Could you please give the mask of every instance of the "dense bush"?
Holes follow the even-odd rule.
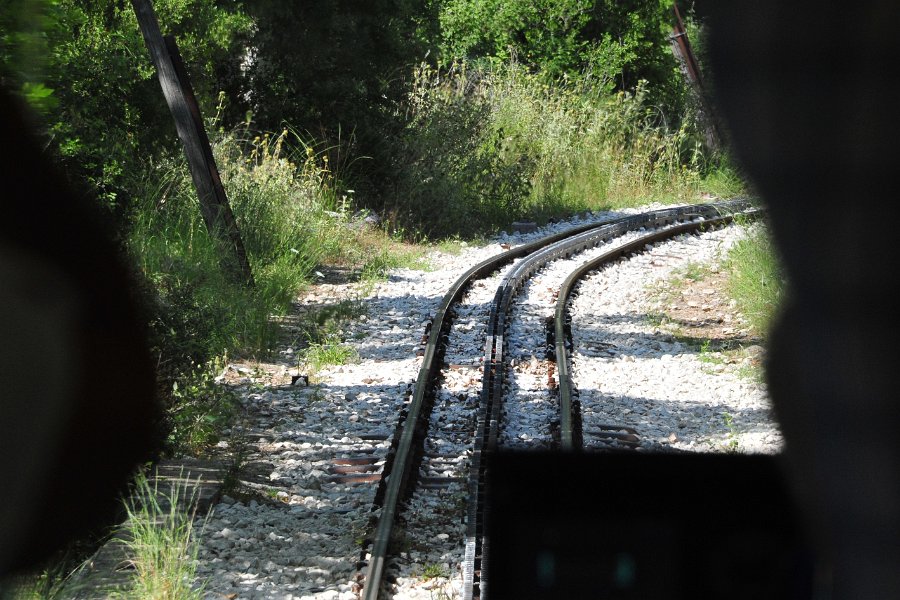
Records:
[[[396,187],[387,206],[396,224],[429,235],[442,235],[467,230],[466,225],[500,223],[520,213],[530,185],[524,158],[506,154],[506,141],[501,131],[491,128],[494,105],[489,88],[461,67],[443,74],[424,65],[417,70],[414,88],[408,100],[405,131],[388,142],[390,155],[396,159]]]
[[[402,76],[428,52],[428,38],[436,26],[430,2],[411,2],[407,0],[322,0],[315,2],[287,2],[265,0],[246,3],[247,10],[254,20],[254,34],[248,44],[243,83],[245,94],[235,97],[234,113],[250,110],[257,126],[264,129],[279,129],[285,122],[297,129],[334,144],[352,134],[356,139],[362,154],[382,156],[380,142],[385,131],[390,129],[388,110],[392,102],[403,96]]]
[[[552,80],[565,75],[570,79],[590,78],[592,85],[605,91],[633,89],[641,80],[650,81],[655,99],[663,99],[677,110],[680,106],[682,91],[676,68],[666,37],[671,31],[671,2],[663,0],[488,0],[447,0],[441,4],[440,16],[442,56],[445,64],[458,59],[485,59],[498,65],[514,60]]]
[[[2,10],[0,19],[19,29],[17,34],[4,33],[0,68],[7,86],[21,90],[42,113],[49,147],[55,151],[74,182],[85,184],[103,202],[124,212],[128,208],[132,178],[142,173],[144,159],[180,151],[169,114],[130,2],[113,3],[84,0],[15,0],[23,16],[16,20],[11,18],[12,11]],[[218,86],[216,73],[240,59],[239,38],[250,31],[251,22],[234,3],[209,0],[157,0],[154,4],[164,34],[174,34],[204,109],[211,112]]]
[[[667,202],[690,201],[705,191],[731,193],[738,187],[735,178],[719,176],[715,182],[707,178],[708,173],[720,174],[718,161],[705,150],[690,118],[679,119],[674,126],[646,99],[646,83],[640,83],[634,91],[607,94],[581,82],[548,84],[541,76],[528,73],[522,66],[469,68],[458,63],[446,71],[420,66],[403,115],[407,128],[389,144],[397,167],[396,188],[387,205],[396,221],[408,228],[436,236],[490,231],[523,216],[539,219],[589,208],[604,209],[632,205],[636,199]]]

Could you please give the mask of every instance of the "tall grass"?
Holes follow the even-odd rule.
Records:
[[[140,600],[200,600],[203,596],[203,585],[196,581],[196,566],[199,549],[198,535],[195,529],[197,500],[195,482],[177,479],[170,483],[168,489],[160,489],[157,480],[150,481],[142,472],[135,478],[134,493],[125,503],[127,521],[119,527],[114,543],[123,543],[131,569],[126,583],[104,591],[104,597]],[[82,550],[78,559],[75,554],[54,557],[41,572],[0,583],[0,597],[9,600],[68,600],[72,598],[96,597],[100,591],[95,587],[97,583],[90,580],[90,559],[84,559]]]
[[[272,332],[268,317],[286,310],[295,293],[309,278],[311,272],[324,256],[340,252],[346,220],[341,212],[334,212],[337,180],[320,153],[296,140],[299,149],[286,150],[287,130],[276,136],[258,136],[242,140],[242,130],[223,137],[214,148],[224,184],[244,242],[257,284],[254,290],[229,285],[220,271],[217,249],[207,234],[190,180],[181,161],[161,166],[149,177],[133,220],[131,246],[143,269],[167,297],[187,288],[210,314],[231,322],[219,329],[229,335],[223,339],[201,335],[221,348],[234,346],[252,348],[265,347]]]
[[[137,198],[128,236],[128,246],[144,276],[153,350],[157,360],[161,396],[166,400],[170,451],[196,454],[216,440],[216,432],[234,411],[230,396],[212,381],[226,355],[265,358],[279,336],[277,318],[291,310],[293,300],[323,262],[352,266],[368,278],[384,270],[385,265],[403,262],[385,232],[364,227],[354,219],[353,193],[344,181],[352,162],[343,159],[337,167],[328,158],[346,156],[348,150],[329,148],[287,129],[277,134],[258,134],[242,127],[230,132],[220,132],[213,148],[219,170],[247,252],[256,283],[254,289],[233,284],[222,271],[217,246],[208,235],[186,165],[181,158],[153,166],[135,188]]]
[[[136,483],[136,494],[132,500],[126,503],[128,519],[123,527],[130,561],[134,569],[131,585],[118,596],[124,598],[164,600],[200,600],[203,596],[202,587],[195,584],[199,544],[195,534],[194,525],[196,514],[196,487],[188,483],[171,483],[169,491],[159,490],[157,482],[152,483],[143,476],[139,476]]]
[[[339,175],[329,167],[326,153],[314,144],[287,130],[277,135],[251,135],[246,128],[221,135],[213,149],[257,284],[253,289],[231,283],[222,271],[216,244],[209,238],[184,161],[174,160],[152,167],[136,189],[137,200],[128,237],[129,248],[145,278],[152,346],[157,360],[161,394],[167,404],[170,450],[193,453],[213,440],[217,424],[230,413],[229,400],[212,385],[213,368],[226,354],[265,357],[279,333],[274,318],[290,310],[292,301],[318,264],[327,257],[340,257],[354,242],[348,226],[350,205],[342,202]]]
[[[444,72],[423,65],[416,71],[408,102],[406,131],[394,142],[393,153],[398,163],[398,188],[390,204],[395,218],[433,235],[488,230],[525,216],[541,219],[586,209],[615,208],[654,201],[670,203],[696,201],[703,191],[727,195],[740,190],[740,180],[705,149],[690,113],[674,123],[668,121],[661,110],[647,104],[647,88],[642,83],[635,91],[609,94],[586,79],[576,83],[562,80],[552,84],[514,64],[496,69],[459,64]]]
[[[729,271],[728,291],[737,304],[738,308],[747,319],[756,334],[766,336],[785,294],[786,284],[783,271],[773,242],[767,230],[763,228],[753,228],[749,237],[739,242],[730,250],[726,264]]]

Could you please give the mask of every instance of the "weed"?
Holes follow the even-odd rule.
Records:
[[[195,536],[194,523],[196,515],[196,487],[188,483],[172,483],[167,493],[159,491],[157,482],[151,483],[142,473],[136,480],[135,496],[126,504],[128,519],[123,528],[131,563],[135,570],[130,589],[122,593],[122,597],[127,597],[181,600],[199,599],[203,597],[202,586],[195,586],[196,563],[200,546]]]
[[[337,336],[330,336],[321,342],[311,344],[303,351],[301,360],[313,371],[318,371],[327,366],[336,365],[342,365],[358,359],[358,354],[353,347],[343,344]]]
[[[702,342],[698,350],[698,357],[701,362],[715,362],[711,355],[710,348],[711,341],[707,339]]]
[[[667,304],[680,303],[681,293],[690,282],[701,281],[710,274],[711,266],[689,261],[685,266],[674,269],[668,280],[658,282],[650,286],[651,293],[656,298],[658,307]],[[647,315],[648,322],[652,325],[658,327],[664,324],[671,324],[671,320],[663,313],[656,313]]]
[[[442,240],[436,244],[437,250],[445,254],[456,256],[460,255],[465,248],[469,246],[467,242],[460,240],[458,236],[453,236],[453,237]]]
[[[430,266],[425,258],[423,249],[396,243],[390,244],[386,243],[368,248],[360,273],[360,281],[369,285],[376,281],[384,280],[392,269],[404,268],[418,270],[427,270]]]
[[[311,404],[323,402],[327,399],[321,385],[316,385],[309,388],[309,393],[307,396],[306,401]]]
[[[353,541],[353,544],[361,548],[369,541],[367,537],[368,533],[367,527],[363,524],[358,522],[350,523],[350,536]]]
[[[194,370],[183,374],[172,383],[171,403],[167,411],[169,430],[168,446],[172,452],[195,455],[200,454],[218,441],[218,432],[232,421],[237,412],[238,403],[233,392],[215,382],[214,375],[224,363],[224,359],[212,362],[213,366],[196,366]]]
[[[413,548],[413,544],[408,534],[397,526],[395,526],[391,534],[389,544],[389,553],[395,554],[406,553],[410,552]]]
[[[451,600],[452,596],[442,587],[436,590],[431,590],[430,594],[432,599],[433,600]]]
[[[303,325],[306,346],[298,355],[301,368],[305,364],[308,369],[314,372],[330,365],[341,365],[358,359],[358,354],[353,347],[342,343],[342,326],[345,321],[361,317],[365,312],[365,304],[357,300],[345,300],[330,306],[324,307],[308,315]]]
[[[650,312],[645,315],[646,322],[653,327],[661,327],[669,322],[669,318],[666,314],[658,312]]]
[[[739,448],[739,436],[732,414],[725,412],[727,413],[723,413],[723,419],[725,426],[729,431],[725,448],[728,453],[736,453]]]
[[[440,577],[448,577],[447,570],[441,564],[433,563],[428,563],[424,565],[423,572],[423,578],[427,580]]]
[[[307,345],[321,344],[340,336],[340,329],[344,322],[358,318],[366,314],[366,305],[357,299],[345,300],[331,305],[324,306],[306,315],[301,324],[302,334]]]
[[[703,341],[702,341],[698,349],[698,360],[703,363],[710,365],[719,365],[724,364],[726,360],[722,352],[728,344],[718,344],[716,348],[712,348],[712,341],[708,339]]]
[[[243,469],[248,451],[248,441],[243,431],[236,431],[233,427],[229,441],[229,450],[230,454],[228,467],[224,475],[221,490],[221,495],[233,495],[238,494],[242,486],[240,476]]]
[[[350,300],[343,300],[335,304],[317,310],[313,315],[312,320],[317,327],[324,328],[349,320],[354,319],[366,314],[366,305],[358,299],[352,299]]]
[[[407,103],[405,131],[390,142],[397,164],[398,188],[389,207],[395,221],[429,235],[478,235],[525,216],[540,220],[593,208],[617,208],[654,200],[676,203],[699,198],[701,191],[733,194],[737,179],[726,164],[719,168],[703,151],[689,118],[674,128],[661,121],[649,102],[646,84],[639,84],[634,91],[611,94],[594,87],[561,80],[553,85],[518,65],[476,67],[458,62],[442,72],[424,65],[416,70]],[[720,170],[723,176],[709,177]]]
[[[737,368],[736,374],[739,378],[750,380],[757,383],[763,383],[763,374],[761,368],[751,365],[743,364]]]
[[[218,247],[208,236],[183,159],[154,164],[134,191],[137,196],[126,243],[143,275],[152,349],[160,378],[159,389],[166,405],[170,452],[196,454],[215,441],[216,432],[229,420],[231,411],[228,395],[212,382],[216,357],[228,352],[249,355],[265,355],[274,345],[278,334],[277,317],[291,309],[291,302],[318,262],[352,244],[355,238],[344,235],[347,228],[345,212],[336,212],[340,173],[327,164],[318,145],[286,131],[278,135],[253,136],[244,128],[221,136],[213,148],[257,283],[253,289],[231,283],[220,270]]]
[[[360,279],[364,281],[384,279],[391,269],[399,267],[401,262],[398,256],[384,249],[382,251],[369,258],[364,264],[361,271]]]
[[[730,251],[725,265],[729,270],[728,290],[741,312],[748,320],[754,331],[764,337],[784,296],[786,284],[783,271],[773,243],[765,230],[758,228],[751,231],[751,236],[737,243]]]
[[[679,275],[685,279],[694,282],[700,281],[709,275],[709,266],[694,262],[689,262],[687,265],[678,271]]]

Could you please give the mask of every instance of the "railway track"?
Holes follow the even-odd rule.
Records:
[[[362,597],[368,600],[384,597],[397,561],[402,561],[418,544],[445,545],[450,553],[457,541],[445,532],[435,539],[411,541],[412,531],[427,530],[427,520],[439,511],[450,512],[465,540],[461,597],[484,598],[490,578],[486,571],[484,529],[486,455],[499,447],[525,446],[577,450],[584,436],[573,395],[565,305],[578,279],[601,265],[661,239],[728,222],[732,213],[751,210],[747,203],[738,201],[713,205],[697,205],[655,211],[588,225],[515,248],[472,267],[456,281],[442,299],[429,325],[420,369],[408,403],[399,422],[380,478],[371,527],[361,558]],[[524,314],[514,300],[546,265],[586,261],[585,265],[565,279],[565,273],[552,285],[538,282],[558,298],[556,321],[548,321],[544,315]],[[523,385],[534,393],[528,413],[543,410],[542,427],[525,437],[505,435],[503,429],[516,431],[517,410],[504,407],[504,390],[513,386],[520,397]],[[638,430],[624,424],[591,424],[589,434],[626,446],[638,444]],[[523,328],[516,337],[531,341],[526,349],[507,347],[507,325]],[[472,357],[473,345],[484,347],[482,357]],[[549,358],[543,354],[548,340],[552,341]],[[576,265],[561,268],[572,272]]]

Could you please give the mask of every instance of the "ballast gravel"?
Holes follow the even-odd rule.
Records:
[[[481,247],[464,247],[459,254],[435,253],[429,256],[430,270],[397,269],[365,293],[355,284],[319,284],[299,299],[299,309],[333,308],[343,302],[355,302],[357,316],[343,323],[342,338],[358,355],[357,360],[312,374],[309,385],[291,385],[291,374],[296,372],[299,347],[283,346],[277,364],[230,364],[220,379],[237,390],[246,416],[219,445],[238,458],[242,468],[237,492],[224,498],[198,526],[202,531],[197,574],[206,598],[356,600],[359,590],[356,578],[365,533],[376,513],[371,512],[378,483],[350,482],[335,476],[335,458],[369,457],[375,469],[383,464],[398,418],[410,396],[419,369],[426,326],[450,285],[471,266],[506,249],[586,222],[578,218],[523,235],[501,235]],[[620,262],[588,278],[571,304],[574,336],[573,367],[587,426],[589,420],[612,421],[638,428],[645,450],[664,446],[697,451],[778,452],[782,443],[763,385],[714,360],[716,352],[702,353],[653,323],[660,299],[654,288],[691,263],[718,264],[727,248],[745,234],[743,227],[734,226],[657,244],[648,254]],[[461,488],[451,487],[414,507],[417,537],[403,552],[395,583],[395,599],[458,598],[461,587],[459,563],[464,531],[458,511],[440,503],[460,504]],[[449,423],[467,420],[479,388],[484,325],[473,318],[492,297],[495,285],[475,284],[457,318],[461,333],[445,362],[453,366],[432,418]],[[548,290],[565,269],[552,267],[523,291],[522,308],[529,325],[509,332],[514,364],[513,392],[524,386],[523,399],[544,408],[550,403],[539,379],[546,377],[541,328],[554,294]],[[505,439],[548,443],[547,419],[536,429],[521,406],[509,410]],[[595,213],[587,218],[596,222],[661,207],[651,206],[614,213]],[[466,467],[457,459],[431,475],[458,476]],[[429,448],[437,454],[463,456],[451,439],[445,448]],[[461,414],[453,414],[456,400]]]
[[[764,384],[740,374],[741,363],[726,363],[722,353],[706,349],[710,340],[689,339],[661,331],[656,321],[663,307],[651,289],[681,269],[699,265],[716,270],[728,249],[745,234],[742,228],[733,226],[696,235],[684,235],[655,245],[647,251],[588,276],[577,288],[577,295],[570,303],[573,336],[572,373],[579,392],[586,448],[606,445],[604,438],[593,438],[586,433],[604,424],[624,425],[637,429],[644,449],[660,450],[660,446],[689,451],[718,452],[776,453],[782,449],[782,438],[774,420]]]

